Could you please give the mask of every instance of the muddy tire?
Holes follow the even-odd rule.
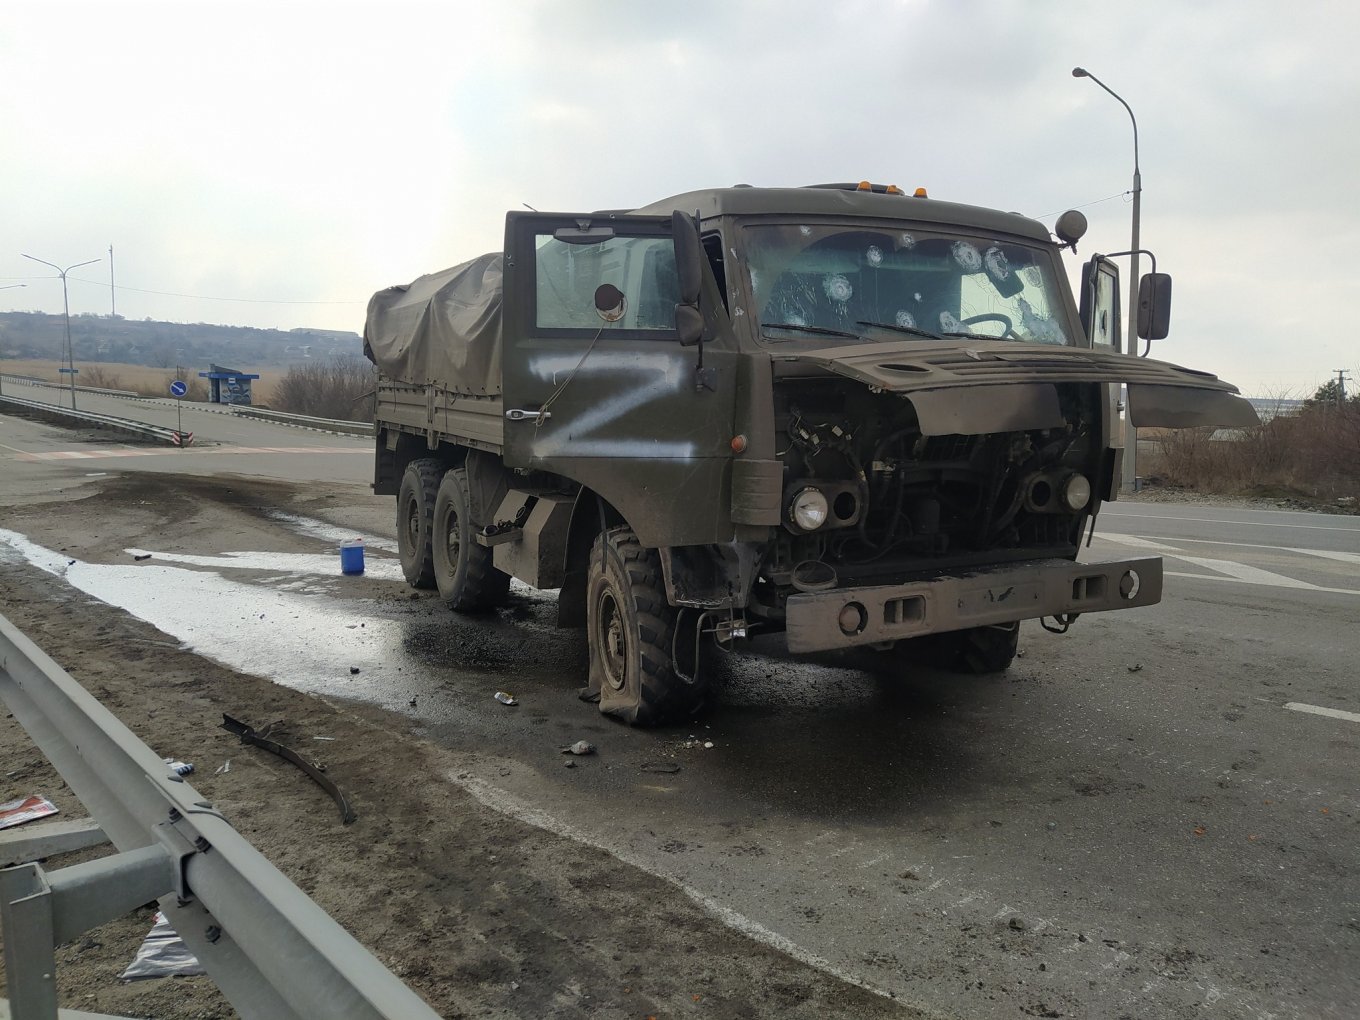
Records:
[[[447,471],[439,485],[434,503],[431,542],[434,579],[441,598],[456,612],[475,612],[503,604],[508,593],[509,575],[493,567],[493,549],[476,544],[466,468],[459,467]]]
[[[1019,623],[979,627],[900,642],[890,653],[902,661],[922,663],[956,673],[980,675],[1002,672],[1012,664],[1018,649]]]
[[[435,579],[431,539],[433,528],[434,505],[445,467],[435,458],[420,458],[410,462],[405,469],[397,498],[397,531],[400,560],[404,576],[410,586],[420,589],[435,588]]]
[[[676,673],[671,655],[676,623],[676,609],[667,603],[659,557],[655,550],[644,549],[628,527],[615,527],[596,539],[591,555],[587,585],[587,621],[591,692],[598,691],[600,711],[637,726],[649,726],[690,718],[703,707],[705,693],[702,681],[688,682]]]

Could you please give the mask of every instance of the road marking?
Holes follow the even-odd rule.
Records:
[[[1111,517],[1135,520],[1150,520],[1155,519],[1188,522],[1225,524],[1258,527],[1266,527],[1349,532],[1360,532],[1360,528],[1341,528],[1295,524],[1284,524],[1233,520],[1211,519],[1157,515],[1137,515],[1110,513],[1103,513],[1101,517]]]
[[[1320,593],[1330,593],[1348,595],[1360,595],[1360,589],[1337,588],[1320,586],[1295,581],[1289,578],[1283,578],[1279,575],[1270,575],[1275,578],[1280,578],[1283,583],[1268,579],[1252,579],[1235,576],[1207,575],[1185,572],[1166,571],[1163,576],[1194,579],[1204,581],[1212,581],[1231,582],[1276,587]],[[1270,572],[1261,571],[1262,575]]]
[[[1203,580],[1230,581],[1289,589],[1328,593],[1360,595],[1360,590],[1320,586],[1270,571],[1229,560],[1198,557],[1186,553],[1177,547],[1138,536],[1118,535],[1098,536],[1113,543],[1159,552],[1167,556],[1217,571],[1223,576],[1167,571],[1164,576],[1193,578]],[[1350,553],[1268,546],[1247,545],[1248,548],[1274,549],[1340,560],[1344,562],[1360,562],[1360,557]],[[1237,543],[1215,542],[1207,544],[1237,545]],[[1194,545],[1197,540],[1181,540]]]
[[[1311,549],[1222,540],[1188,539],[1183,538],[1175,540],[1194,545],[1217,545],[1241,548],[1295,553],[1310,556],[1333,559],[1343,562],[1360,564],[1360,553],[1342,551]],[[1172,549],[1172,547],[1141,536],[1098,534],[1097,537],[1122,544],[1153,549]]]
[[[18,451],[15,459],[26,462],[97,459],[173,455],[182,457],[188,452],[180,448],[167,447],[144,449],[114,449],[99,451],[73,450],[35,453]],[[332,447],[231,447],[194,448],[193,455],[282,454],[306,454],[315,453],[338,454],[362,454],[371,455],[371,450],[364,448]]]
[[[1342,710],[1291,702],[1284,705],[1284,709],[1360,723],[1360,713],[1355,713]]]
[[[1175,558],[1216,571],[1243,582],[1284,588],[1317,590],[1318,585],[1292,578],[1270,571],[1233,561],[1192,556],[1179,552],[1174,554]]]

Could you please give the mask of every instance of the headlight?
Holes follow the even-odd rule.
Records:
[[[1065,505],[1072,511],[1079,511],[1088,505],[1091,495],[1091,486],[1089,480],[1081,474],[1072,474],[1064,483],[1062,489],[1062,498]]]
[[[828,503],[824,494],[816,488],[808,487],[799,491],[790,502],[788,509],[790,519],[796,527],[809,532],[818,529],[826,522],[828,514]]]

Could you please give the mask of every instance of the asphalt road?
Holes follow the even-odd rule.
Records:
[[[1117,504],[1105,510],[1091,556],[1165,555],[1168,575],[1164,602],[1144,610],[1084,617],[1063,637],[1025,625],[1021,659],[1001,677],[964,678],[927,671],[897,676],[867,657],[792,661],[771,641],[711,663],[720,703],[711,717],[686,730],[636,731],[613,725],[573,697],[585,664],[582,637],[553,628],[554,596],[527,592],[496,617],[460,618],[430,599],[393,611],[353,588],[284,633],[261,632],[244,667],[311,690],[375,702],[420,720],[429,736],[461,751],[465,766],[449,777],[492,806],[579,840],[582,856],[614,855],[676,882],[736,927],[853,981],[949,1016],[1349,1018],[1360,1014],[1360,696],[1355,674],[1360,650],[1360,518],[1149,502]],[[51,428],[0,417],[4,487],[70,486],[92,471],[156,469],[163,456],[70,460],[46,455],[89,448]],[[367,459],[313,452],[203,456],[200,471],[270,472],[286,465],[293,480],[333,481],[331,467],[344,459],[366,477]],[[233,570],[220,559],[199,563],[231,578],[220,598],[273,598],[283,560]],[[232,642],[215,643],[206,618],[185,625],[170,598],[143,612],[159,626],[230,662]],[[389,502],[355,499],[377,540],[392,537]],[[600,753],[566,770],[557,747],[585,737]],[[394,589],[391,560],[371,551],[373,591]],[[363,654],[362,684],[332,680]],[[521,705],[508,710],[490,698],[495,689],[513,690]],[[367,619],[367,646],[355,646],[346,625]],[[270,426],[276,450],[298,433]],[[330,552],[321,531],[298,547]]]
[[[0,453],[24,456],[39,463],[66,460],[97,462],[99,467],[208,476],[228,473],[287,480],[298,476],[300,462],[306,465],[300,476],[317,480],[351,483],[371,483],[373,468],[373,439],[345,436],[236,416],[227,407],[165,398],[125,398],[77,391],[76,408],[193,433],[192,445],[182,448],[132,443],[102,438],[73,449],[67,430],[33,424],[24,431],[25,444],[8,446],[0,430]],[[70,408],[69,391],[50,385],[21,385],[5,381],[5,394]],[[7,418],[4,430],[23,429],[22,419]]]

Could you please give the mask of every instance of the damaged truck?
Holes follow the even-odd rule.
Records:
[[[377,365],[375,493],[396,496],[400,556],[406,579],[466,613],[502,604],[512,577],[537,589],[559,589],[559,624],[588,629],[589,671],[586,693],[604,712],[639,726],[686,718],[705,705],[707,648],[761,634],[782,633],[792,654],[867,646],[904,669],[920,659],[965,672],[1003,671],[1013,660],[1021,620],[1064,631],[1080,614],[1150,606],[1162,597],[1159,557],[1077,562],[1102,504],[1117,497],[1122,453],[1116,400],[1124,387],[1134,426],[1248,426],[1257,416],[1233,386],[1207,373],[1120,353],[1119,269],[1109,256],[1091,258],[1075,298],[1061,259],[1086,229],[1079,212],[1059,217],[1056,241],[1039,221],[863,183],[795,188],[736,187],[686,193],[639,209],[578,214],[507,213],[504,250],[375,294],[368,308],[364,350]],[[1154,272],[1141,280],[1137,332],[1149,340],[1167,335],[1171,278]]]

